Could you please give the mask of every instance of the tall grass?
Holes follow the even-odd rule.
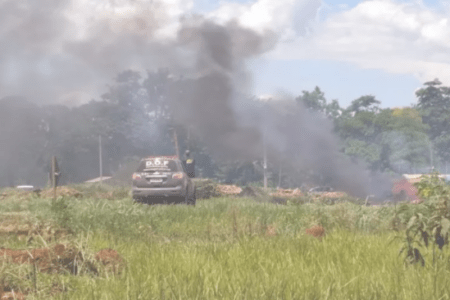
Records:
[[[44,199],[36,198],[29,201],[18,202],[13,200],[0,202],[0,211],[7,212],[25,212],[40,220],[53,220],[63,227],[68,227],[75,232],[88,231],[99,231],[124,236],[124,238],[141,238],[143,232],[150,232],[154,235],[185,240],[205,238],[205,233],[214,238],[222,240],[229,238],[236,233],[240,235],[248,233],[250,227],[254,233],[270,226],[275,227],[278,233],[287,236],[293,237],[304,231],[306,227],[317,224],[324,226],[326,230],[342,229],[361,232],[382,232],[390,229],[390,222],[394,214],[394,209],[390,207],[367,207],[349,203],[341,203],[334,205],[308,204],[287,206],[268,203],[258,203],[250,199],[236,199],[222,198],[200,201],[196,207],[188,207],[181,205],[160,205],[150,206],[134,203],[129,197],[119,200],[60,198],[55,201]]]
[[[432,269],[406,268],[398,258],[396,246],[389,245],[390,234],[365,235],[343,231],[335,231],[320,242],[311,237],[301,237],[293,238],[284,236],[244,238],[234,241],[222,242],[194,241],[190,242],[172,241],[157,243],[138,241],[132,244],[121,242],[110,242],[127,258],[128,268],[121,276],[104,279],[97,279],[85,277],[75,277],[71,279],[71,290],[66,296],[60,295],[56,299],[163,299],[445,299],[450,293],[448,270],[441,270],[437,279],[437,289],[432,288],[436,272]],[[92,236],[90,243],[100,245],[106,242],[101,236]]]
[[[367,207],[349,203],[341,203],[334,205],[313,204],[293,205],[278,205],[256,202],[251,199],[220,198],[198,202],[196,207],[181,205],[171,206],[135,204],[129,197],[117,200],[62,198],[53,203],[50,199],[6,200],[0,202],[0,213],[22,213],[33,222],[52,222],[55,226],[70,228],[72,233],[66,239],[94,252],[103,248],[114,248],[124,257],[127,266],[120,275],[102,277],[40,274],[36,281],[42,292],[30,293],[27,299],[450,299],[450,269],[447,252],[442,253],[441,263],[427,266],[405,266],[398,256],[401,241],[392,239],[399,234],[393,230],[392,220],[397,217],[399,225],[407,222],[407,217],[395,214],[399,207]],[[319,223],[326,228],[327,236],[321,241],[304,234],[305,228]],[[55,281],[65,289],[64,293],[45,293]],[[420,206],[404,206],[401,211],[405,214],[413,214]],[[7,247],[24,245],[4,238],[3,245]]]

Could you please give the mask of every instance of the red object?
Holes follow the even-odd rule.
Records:
[[[173,174],[172,178],[175,179],[182,179],[183,177],[183,173],[176,173],[174,174]]]
[[[140,174],[136,173],[133,173],[132,178],[133,180],[140,179],[142,178]]]
[[[410,201],[418,201],[420,200],[418,196],[417,195],[418,191],[417,188],[406,179],[402,179],[394,180],[392,190],[392,194],[396,195],[402,193],[403,190],[404,192]]]

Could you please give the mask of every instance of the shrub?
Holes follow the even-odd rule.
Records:
[[[420,197],[426,200],[426,203],[420,204],[420,208],[409,220],[406,231],[406,236],[400,252],[405,254],[405,262],[414,263],[421,262],[422,265],[425,265],[425,261],[421,252],[421,248],[428,248],[431,244],[432,252],[433,264],[436,260],[437,256],[435,249],[436,245],[441,250],[448,244],[448,240],[450,228],[450,212],[449,208],[450,196],[450,187],[442,180],[438,177],[438,173],[434,173],[429,176],[423,177],[419,183],[415,184],[418,189],[418,193]]]

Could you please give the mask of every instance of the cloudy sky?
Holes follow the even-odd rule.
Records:
[[[253,84],[249,93],[260,96],[281,92],[296,96],[319,85],[329,100],[337,99],[343,107],[362,95],[373,95],[382,102],[383,107],[406,106],[416,102],[415,91],[425,82],[438,78],[446,85],[450,85],[450,0],[369,0],[365,1],[351,0],[48,0],[43,2],[32,0],[0,0],[0,96],[23,93],[31,98],[54,99],[55,95],[65,103],[78,103],[97,97],[97,88],[106,86],[120,70],[139,67],[152,68],[173,64],[182,69],[190,69],[182,51],[170,45],[179,45],[184,41],[177,41],[177,31],[185,16],[201,15],[205,18],[224,25],[235,21],[242,27],[255,31],[271,46],[250,59],[246,56],[246,62],[253,75]],[[280,40],[274,44],[269,33],[276,33]],[[234,42],[240,44],[246,43],[245,39]]]
[[[362,95],[375,95],[382,103],[383,107],[405,106],[416,102],[415,90],[421,87],[424,82],[439,78],[445,85],[450,85],[450,1],[426,0],[422,1],[374,0],[365,1],[349,0],[236,0],[232,1],[196,0],[193,5],[192,10],[212,15],[216,18],[227,18],[231,15],[239,15],[242,23],[254,28],[271,28],[282,34],[283,38],[274,50],[251,62],[250,67],[254,74],[254,94],[270,94],[281,90],[295,95],[318,86],[323,90],[328,99],[338,99],[342,106],[346,106],[353,100]]]

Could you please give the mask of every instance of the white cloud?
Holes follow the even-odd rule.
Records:
[[[231,20],[235,20],[244,27],[254,30],[257,32],[262,33],[267,30],[273,31],[281,35],[282,38],[288,38],[294,36],[296,31],[302,33],[308,25],[308,23],[316,18],[317,12],[321,5],[321,0],[259,0],[249,4],[243,4],[228,2],[223,2],[218,9],[207,14],[207,17],[219,23],[225,23]]]
[[[450,84],[450,20],[450,13],[438,12],[426,7],[419,3],[399,3],[388,0],[373,0],[361,3],[352,9],[334,14],[322,23],[315,27],[313,34],[306,36],[299,36],[293,43],[282,43],[272,52],[270,56],[277,59],[322,59],[352,62],[363,68],[381,69],[391,73],[404,74],[412,74],[422,81],[427,81],[439,77],[444,84]]]
[[[175,37],[179,24],[179,18],[185,14],[189,14],[193,7],[193,0],[137,0],[133,1],[125,0],[106,1],[88,0],[72,0],[71,9],[66,12],[66,16],[76,25],[75,37],[82,39],[89,34],[89,28],[96,25],[100,21],[108,21],[112,29],[116,31],[145,31],[154,26],[155,31],[151,38],[158,38],[162,39]],[[140,18],[145,24],[145,30],[139,27],[139,22],[129,22],[134,18]]]

